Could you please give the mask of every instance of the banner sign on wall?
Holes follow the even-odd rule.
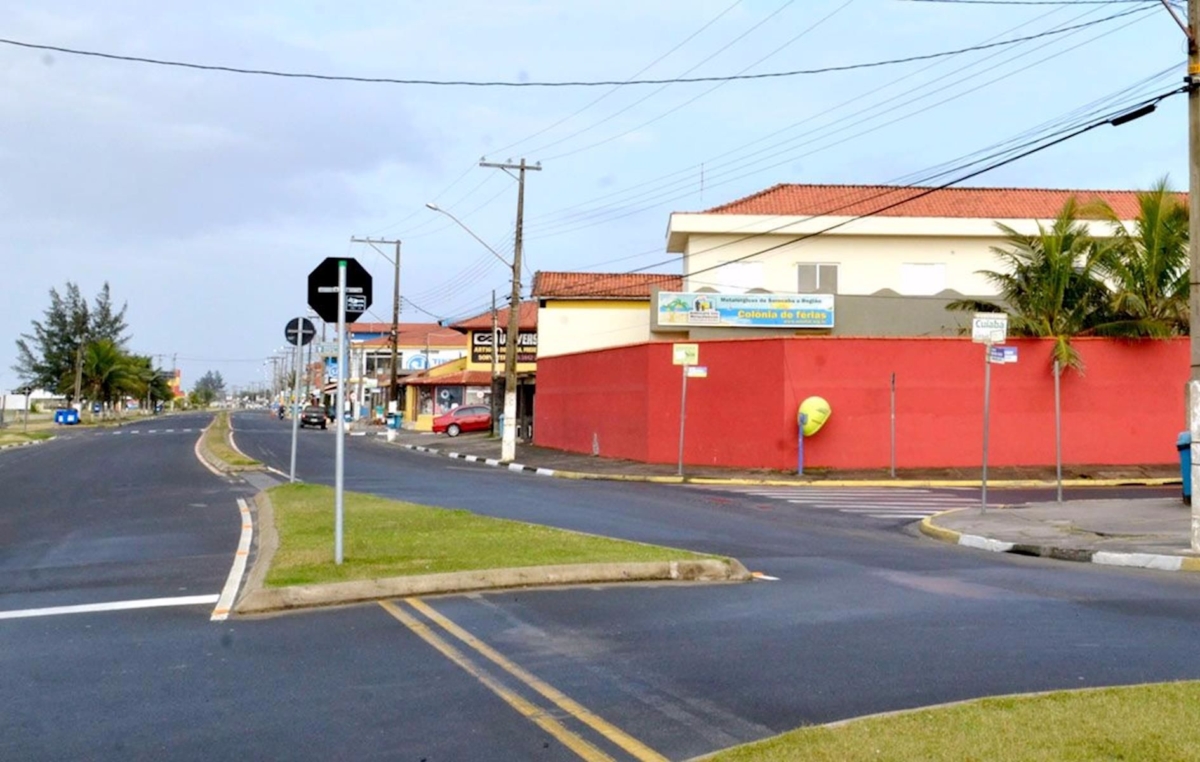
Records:
[[[470,335],[472,363],[491,363],[493,340],[491,329],[484,331],[472,331]],[[520,330],[518,334],[518,345],[517,362],[523,364],[536,362],[537,358],[538,335],[536,330]],[[497,332],[496,342],[497,350],[497,362],[501,364],[505,363],[507,343],[507,333],[502,329]]]
[[[702,327],[832,328],[834,324],[834,296],[830,294],[806,294],[756,293],[740,294],[662,292],[658,293],[657,317],[660,327],[677,326]]]

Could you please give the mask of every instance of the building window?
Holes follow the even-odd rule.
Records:
[[[944,263],[902,263],[900,274],[900,293],[907,295],[936,295],[945,289],[946,273],[946,267]]]
[[[801,263],[797,265],[798,271],[798,293],[813,293],[834,294],[838,293],[838,264],[832,263]]]
[[[434,411],[434,398],[433,389],[428,386],[423,385],[418,387],[418,414],[423,415],[433,415]]]

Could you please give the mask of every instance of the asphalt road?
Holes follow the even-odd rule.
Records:
[[[593,748],[612,759],[651,759],[644,747],[678,760],[804,724],[976,696],[1034,690],[1200,677],[1200,583],[1187,575],[1113,569],[978,552],[913,537],[903,525],[789,503],[661,485],[565,481],[498,471],[352,438],[347,446],[347,487],[426,503],[735,556],[780,580],[739,585],[602,587],[443,597],[387,609],[375,604],[262,619],[211,623],[200,606],[0,620],[0,759],[208,759],[233,753],[254,759],[578,759]],[[198,469],[189,451],[193,440],[82,433],[70,440],[0,454],[0,513],[5,581],[0,610],[135,595],[167,595],[180,586],[208,592],[227,573],[237,539],[236,498],[244,489]],[[235,416],[238,446],[286,470],[290,428],[264,415]],[[333,432],[302,431],[298,471],[305,481],[332,482]],[[78,575],[59,571],[117,533],[138,538]],[[559,690],[604,721],[551,699]],[[89,519],[73,527],[74,502],[89,502]],[[189,503],[211,503],[212,512],[180,510]],[[54,547],[58,563],[38,561]]]

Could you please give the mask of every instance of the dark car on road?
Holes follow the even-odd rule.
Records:
[[[435,418],[431,429],[436,433],[444,432],[451,437],[455,437],[464,432],[491,430],[491,416],[490,409],[485,406],[464,406]]]
[[[311,405],[305,407],[302,412],[299,423],[301,428],[311,426],[326,429],[327,423],[326,411],[322,407]]]

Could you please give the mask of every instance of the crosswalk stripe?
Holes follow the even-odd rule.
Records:
[[[896,513],[901,514],[918,512],[917,509],[911,506],[885,506],[866,508],[836,508],[840,512],[854,514]],[[930,508],[921,515],[931,515],[942,511],[942,508]]]
[[[883,519],[923,519],[932,514],[924,513],[915,513],[913,514],[862,514],[872,518]]]

